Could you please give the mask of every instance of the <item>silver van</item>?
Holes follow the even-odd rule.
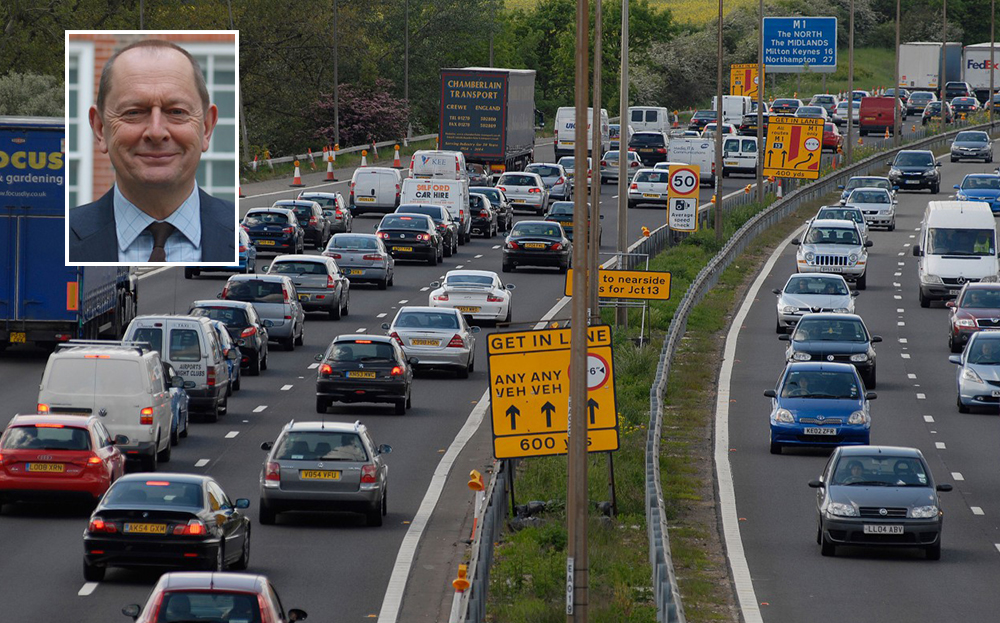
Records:
[[[291,351],[298,345],[303,345],[305,315],[296,287],[289,276],[276,275],[235,275],[230,277],[219,297],[224,300],[232,300],[248,302],[252,304],[259,317],[264,321],[270,320],[268,327],[268,340],[281,342],[287,351]]]

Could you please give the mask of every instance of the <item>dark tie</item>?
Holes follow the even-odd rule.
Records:
[[[164,246],[170,236],[176,229],[172,224],[165,222],[153,222],[144,229],[153,235],[153,248],[150,256],[148,262],[166,262],[166,255]]]

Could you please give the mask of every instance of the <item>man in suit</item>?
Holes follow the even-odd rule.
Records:
[[[198,188],[195,178],[202,151],[206,151],[219,114],[215,105],[210,103],[204,77],[196,60],[186,51],[171,42],[151,39],[130,44],[111,57],[102,70],[96,105],[89,110],[89,119],[99,150],[108,155],[115,169],[115,186],[95,202],[69,210],[69,262],[204,262],[235,263],[235,204],[211,196]]]

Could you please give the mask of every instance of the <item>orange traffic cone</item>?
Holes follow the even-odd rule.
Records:
[[[891,138],[890,137],[890,133],[888,127],[886,127],[884,138],[887,139]]]
[[[241,185],[239,188],[239,195],[238,193],[239,198],[245,198],[245,194],[242,191]]]
[[[783,197],[783,191],[781,182],[779,181],[776,191],[776,195],[778,199]]]
[[[328,181],[335,181],[336,179],[334,174],[333,163],[333,159],[327,156],[327,165],[328,163],[327,170],[325,180]]]
[[[360,167],[367,167],[367,150],[362,150],[362,155]]]
[[[307,148],[308,152],[308,156],[310,160],[310,163],[312,170],[316,170],[315,162],[314,161],[314,157],[311,151],[311,148]]]
[[[293,182],[289,185],[292,187],[301,187],[306,186],[302,183],[301,176],[299,166],[299,161],[295,160],[294,163],[295,168],[294,171]]]
[[[678,119],[679,119],[678,115],[678,111],[674,110],[674,118],[672,126],[674,128],[679,128],[679,123]]]
[[[395,146],[395,150],[393,164],[393,168],[401,169],[402,167],[400,156],[400,147],[397,143]]]
[[[332,158],[333,163],[336,164],[336,154],[338,150],[339,152],[339,143],[333,145],[330,151]]]
[[[373,160],[377,161],[379,157],[378,155],[377,146],[374,140],[372,140],[372,144]]]
[[[747,184],[744,189],[745,194],[749,194],[751,191],[751,184]]]

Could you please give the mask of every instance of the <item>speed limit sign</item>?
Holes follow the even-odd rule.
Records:
[[[699,183],[700,167],[696,165],[682,164],[684,165],[670,165],[668,173],[668,198],[683,197],[697,197],[699,190]]]

